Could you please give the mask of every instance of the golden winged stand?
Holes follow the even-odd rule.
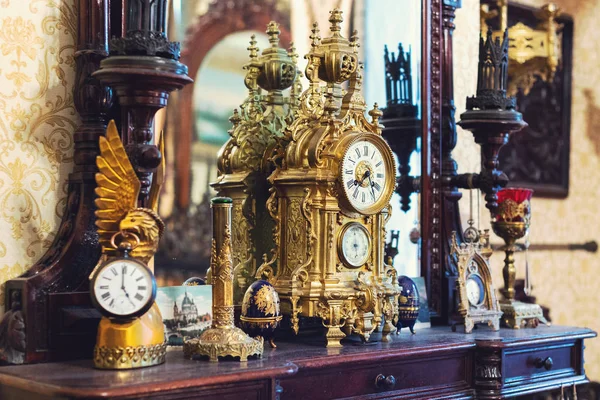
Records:
[[[99,171],[96,175],[96,224],[102,249],[102,256],[96,268],[109,258],[117,256],[118,251],[114,243],[115,235],[123,237],[133,237],[139,239],[139,244],[129,252],[129,256],[148,265],[157,250],[159,241],[164,229],[164,224],[156,212],[159,190],[164,177],[164,159],[158,171],[154,174],[149,203],[152,209],[138,207],[138,198],[141,184],[129,159],[118,133],[115,123],[111,121],[107,128],[106,137],[99,138],[100,155],[96,158]],[[165,360],[166,346],[162,316],[155,302],[150,309],[140,317],[125,322],[103,317],[99,325],[94,355],[95,367],[105,369],[130,369],[162,364]],[[164,139],[161,138],[161,151],[163,151]],[[96,269],[90,276],[94,276]]]

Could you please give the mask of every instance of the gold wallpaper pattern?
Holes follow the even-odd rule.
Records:
[[[0,0],[0,260],[0,283],[19,275],[39,259],[52,242],[64,207],[67,175],[72,168],[73,133],[78,123],[78,117],[74,108],[72,92],[75,65],[73,57],[77,26],[77,13],[73,0]],[[0,313],[4,305],[3,284],[0,288]]]
[[[570,185],[569,197],[561,200],[533,198],[531,238],[532,243],[582,243],[591,240],[600,241],[600,219],[598,215],[600,198],[600,104],[600,57],[598,53],[597,22],[600,18],[600,2],[593,0],[552,0],[565,12],[574,18],[574,46],[572,102]],[[537,303],[550,307],[553,323],[561,325],[588,327],[600,332],[600,316],[597,310],[600,303],[600,253],[593,254],[581,251],[531,251],[529,255],[529,262],[533,272],[533,295],[537,297]],[[457,103],[457,119],[464,108],[465,97],[475,92],[477,48],[476,36],[479,29],[479,5],[477,0],[464,0],[462,9],[457,11],[457,26],[454,45],[455,73],[455,99]],[[459,133],[459,140],[455,155],[462,173],[477,166],[479,158],[478,147],[469,136]],[[600,339],[593,339],[586,342],[586,372],[591,380],[600,381]],[[496,253],[492,259],[492,268],[496,285],[502,285],[503,253]],[[524,278],[525,260],[524,254],[516,254],[517,278]],[[467,218],[469,203],[467,192],[460,203],[464,222]],[[489,227],[489,214],[484,208],[482,200],[481,222],[483,227]],[[524,4],[539,7],[545,4],[546,0],[525,0]],[[492,242],[500,244],[502,240],[494,237]]]

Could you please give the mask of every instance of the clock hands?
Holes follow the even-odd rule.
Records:
[[[374,201],[376,200],[374,190],[374,183],[371,179],[369,173],[368,179],[369,177],[369,182],[371,190],[371,193]]]

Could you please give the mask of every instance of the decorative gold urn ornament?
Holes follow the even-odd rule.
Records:
[[[203,332],[201,336],[184,342],[183,350],[186,358],[192,358],[196,356],[204,356],[215,362],[221,357],[232,357],[237,358],[241,361],[246,361],[249,356],[262,356],[263,350],[263,338],[253,339],[234,325],[233,280],[233,269],[231,243],[231,219],[232,199],[224,197],[212,198],[211,205],[213,212],[213,236],[210,267],[211,271],[211,277],[213,305],[213,320],[211,328]]]
[[[274,259],[264,261],[256,276],[268,279],[274,286],[281,299],[282,313],[290,318],[292,328],[297,334],[300,328],[299,318],[317,318],[326,329],[327,346],[340,346],[340,340],[355,333],[366,341],[375,330],[382,332],[382,340],[387,340],[396,329],[398,289],[395,270],[384,262],[384,228],[390,212],[389,202],[395,185],[395,166],[392,152],[382,137],[378,121],[382,113],[376,107],[370,111],[372,122],[365,118],[366,105],[361,93],[361,67],[358,57],[358,38],[355,32],[350,40],[341,36],[342,11],[331,11],[331,36],[321,40],[318,27],[314,24],[311,49],[306,56],[308,63],[305,73],[310,85],[301,97],[296,119],[285,129],[283,143],[276,157],[276,168],[268,180],[274,185],[266,207],[276,222],[274,237],[277,250]],[[344,82],[350,83],[346,92],[341,88]]]
[[[90,290],[92,301],[103,316],[99,325],[96,345],[94,349],[94,366],[101,369],[131,369],[161,364],[165,361],[166,347],[162,317],[155,302],[156,292],[156,281],[148,264],[158,248],[158,243],[164,229],[164,224],[156,212],[159,188],[164,170],[164,158],[160,170],[155,173],[150,199],[151,209],[137,207],[141,184],[123,146],[114,122],[108,124],[106,136],[99,139],[100,155],[96,158],[99,171],[96,175],[96,223],[102,250],[101,260],[90,276]]]
[[[500,301],[501,309],[504,313],[502,320],[505,326],[517,329],[521,327],[536,327],[540,321],[548,324],[539,305],[516,301],[514,285],[516,276],[516,271],[514,259],[515,244],[517,240],[525,236],[528,232],[531,219],[531,207],[530,202],[533,191],[529,189],[516,189],[512,188],[498,191],[498,207],[492,225],[494,232],[504,240],[506,244],[505,250],[506,254],[505,263],[503,271],[504,285],[502,292],[504,299]]]
[[[274,246],[272,234],[275,224],[265,207],[269,194],[270,185],[267,180],[274,167],[271,157],[283,139],[282,132],[292,121],[301,88],[296,64],[297,56],[292,45],[289,51],[279,48],[279,30],[276,22],[270,22],[267,27],[270,45],[259,56],[254,34],[250,42],[250,61],[244,67],[247,71],[244,82],[249,91],[248,96],[241,106],[241,113],[235,111],[230,120],[234,126],[229,132],[231,137],[222,147],[218,156],[218,178],[212,185],[219,195],[233,198],[232,223],[232,251],[234,270],[234,305],[240,305],[246,290],[253,281],[257,268],[265,257],[270,258],[274,255]],[[289,96],[284,96],[283,91],[291,87]]]

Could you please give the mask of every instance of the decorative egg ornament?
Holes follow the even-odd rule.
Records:
[[[270,283],[264,280],[258,280],[251,285],[245,293],[242,304],[242,309],[240,319],[242,329],[249,335],[253,337],[262,337],[270,343],[271,347],[276,347],[273,340],[275,330],[278,326],[282,318],[280,311],[280,302],[278,294]]]
[[[400,276],[398,279],[398,284],[401,291],[399,298],[399,315],[397,329],[398,335],[403,327],[408,327],[413,335],[414,333],[414,326],[418,318],[420,301],[419,300],[419,293],[415,282],[410,278],[406,276]]]

